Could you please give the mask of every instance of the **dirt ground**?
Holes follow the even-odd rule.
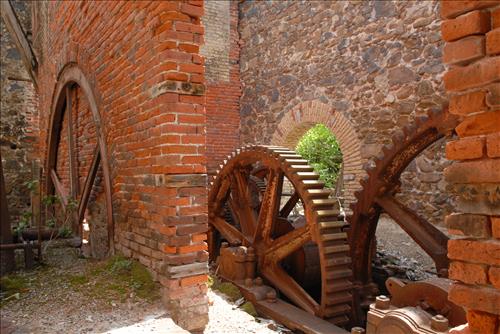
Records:
[[[408,269],[409,279],[422,279],[436,274],[436,269],[433,261],[423,250],[419,245],[412,240],[408,234],[403,230],[389,217],[382,215],[379,220],[376,233],[377,239],[377,253],[381,253],[390,258],[396,265]]]
[[[19,295],[8,296],[2,291],[2,306],[0,310],[2,334],[53,333],[131,333],[172,334],[189,333],[176,326],[165,311],[159,296],[160,287],[153,281],[140,284],[150,284],[148,291],[134,290],[134,286],[137,282],[125,279],[126,285],[115,284],[109,273],[109,264],[82,258],[76,249],[50,249],[45,265],[30,272],[21,271],[16,276],[22,283],[18,289]],[[435,268],[431,259],[402,229],[389,218],[382,216],[377,231],[377,251],[394,265],[405,270],[410,279],[421,279],[433,275]],[[210,321],[204,333],[209,334],[234,334],[245,333],[268,334],[289,332],[270,320],[254,317],[238,308],[221,292],[209,289],[210,306],[209,311]],[[123,277],[119,275],[120,283]]]
[[[18,272],[15,282],[22,282],[18,287],[19,299],[13,294],[9,298],[3,290],[1,311],[1,334],[56,333],[111,333],[115,334],[136,333],[165,334],[184,334],[188,333],[176,325],[166,312],[157,293],[161,289],[157,285],[146,291],[133,289],[133,279],[131,285],[115,283],[115,277],[109,275],[105,263],[80,258],[74,249],[56,250],[48,257],[48,264],[30,272]],[[282,329],[271,320],[256,318],[236,307],[223,294],[210,290],[208,294],[210,303],[209,314],[210,321],[204,333],[211,334],[237,334],[241,333],[270,334],[283,333]]]

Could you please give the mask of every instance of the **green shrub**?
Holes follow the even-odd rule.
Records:
[[[296,147],[297,152],[310,162],[310,163],[319,174],[321,179],[325,182],[326,187],[332,188],[334,186],[339,174],[342,164],[342,155],[339,144],[335,137],[327,127],[322,124],[317,124],[317,125],[308,130],[299,141]]]

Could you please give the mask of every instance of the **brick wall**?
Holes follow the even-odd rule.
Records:
[[[441,13],[443,20],[441,27],[442,37],[446,42],[444,49],[443,60],[449,67],[442,80],[450,98],[450,112],[461,116],[461,123],[456,127],[457,139],[446,144],[446,157],[456,162],[445,170],[446,180],[453,185],[459,194],[457,212],[447,217],[446,222],[449,229],[456,237],[448,242],[448,256],[451,260],[450,271],[450,278],[457,280],[450,292],[449,298],[456,303],[464,306],[467,310],[468,325],[464,328],[456,328],[455,333],[500,333],[500,148],[500,93],[500,1],[442,1],[441,6]]]
[[[204,30],[200,19],[204,11],[203,0],[180,1],[37,2],[34,37],[35,50],[39,59],[41,154],[46,160],[49,120],[54,110],[55,90],[65,84],[66,73],[77,73],[81,90],[77,88],[73,120],[76,124],[76,142],[80,183],[89,167],[90,149],[100,135],[103,139],[110,173],[115,250],[137,259],[150,268],[154,275],[163,285],[165,302],[174,320],[189,330],[201,330],[208,320],[206,290],[207,271],[206,232],[207,227],[206,176],[206,126],[203,59],[198,53],[203,41]],[[59,146],[58,172],[63,174],[66,169],[64,139]],[[94,197],[97,204],[102,196],[102,188],[97,187]],[[63,118],[62,138],[66,132]],[[83,89],[87,82],[89,89]]]
[[[206,80],[207,85],[206,96],[207,122],[207,145],[208,173],[213,175],[223,159],[239,145],[239,127],[240,123],[239,106],[239,100],[241,93],[239,74],[239,54],[238,13],[238,1],[216,0],[205,0],[205,7],[206,11],[202,21],[205,27],[205,43],[200,52],[205,56]]]

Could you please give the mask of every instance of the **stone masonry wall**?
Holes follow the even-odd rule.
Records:
[[[42,158],[47,159],[47,141],[50,117],[54,110],[55,88],[65,84],[65,73],[79,73],[79,82],[89,82],[89,89],[84,96],[77,90],[79,108],[75,108],[76,120],[82,127],[78,127],[76,144],[79,156],[79,169],[89,168],[89,161],[85,157],[96,131],[104,137],[111,178],[111,190],[115,241],[115,250],[137,259],[150,268],[154,276],[162,284],[165,303],[173,319],[187,330],[202,330],[209,319],[206,293],[207,269],[206,235],[207,225],[206,172],[206,125],[204,84],[204,60],[199,53],[204,34],[201,18],[204,12],[203,0],[131,2],[130,1],[86,2],[82,1],[36,2],[36,15],[34,19],[34,43],[39,62],[40,137]],[[93,131],[86,103],[93,98],[102,123]],[[58,161],[61,173],[66,169],[63,161]]]
[[[429,110],[440,109],[445,100],[441,80],[443,69],[441,58],[443,45],[439,33],[439,3],[434,1],[245,1],[240,4],[241,57],[240,62],[242,87],[241,110],[241,144],[251,143],[274,144],[273,137],[279,129],[283,138],[297,130],[285,124],[290,114],[308,102],[327,105],[329,114],[340,113],[347,122],[342,128],[350,133],[348,137],[358,139],[340,145],[352,148],[359,141],[357,156],[361,161],[351,160],[348,164],[359,166],[344,175],[344,185],[357,184],[364,174],[362,166],[379,153],[383,145],[389,143],[392,136],[404,126],[412,123],[415,117],[425,115]],[[452,211],[452,200],[441,193],[446,189],[441,170],[449,163],[443,158],[444,142],[438,142],[430,148],[409,167],[403,176],[402,197],[410,207],[435,223],[441,223],[445,214]],[[352,186],[344,193],[347,203],[354,201],[353,194],[357,186]],[[318,114],[317,123],[324,117]],[[300,127],[300,118],[294,124]],[[337,137],[346,135],[333,132]]]
[[[469,333],[496,334],[500,333],[500,1],[442,1],[441,13],[443,20],[441,27],[442,38],[446,43],[444,49],[443,60],[448,66],[443,78],[444,84],[450,98],[450,113],[457,115],[461,118],[461,123],[454,129],[459,139],[449,142],[446,146],[446,158],[456,161],[444,171],[446,179],[457,191],[459,195],[456,212],[446,218],[446,223],[451,233],[456,236],[448,242],[448,255],[450,262],[449,277],[457,281],[450,290],[449,299],[467,309],[468,325],[452,331],[454,333]]]
[[[205,14],[202,20],[205,28],[205,43],[201,49],[201,53],[205,58],[206,79],[207,137],[207,166],[209,174],[213,174],[226,156],[239,146],[239,128],[240,124],[239,107],[239,99],[241,95],[239,72],[239,36],[237,28],[238,24],[238,5],[237,1],[217,0],[205,0]]]
[[[1,37],[0,45],[0,147],[6,184],[7,200],[12,222],[16,225],[21,213],[30,211],[30,193],[24,183],[32,178],[32,162],[36,155],[34,149],[37,142],[38,127],[37,116],[37,101],[34,88],[29,76],[24,67],[20,55],[5,26],[4,21],[0,20]],[[31,2],[15,1],[11,3],[25,32],[31,37]]]

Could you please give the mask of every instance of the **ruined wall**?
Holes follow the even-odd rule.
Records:
[[[85,170],[89,165],[89,150],[96,131],[102,133],[105,142],[111,177],[112,199],[116,251],[135,258],[150,268],[156,278],[162,283],[165,302],[174,320],[187,329],[198,330],[204,327],[208,319],[208,310],[206,294],[207,266],[206,237],[207,221],[205,144],[206,140],[206,127],[203,59],[199,54],[204,32],[200,19],[204,12],[203,1],[187,1],[95,2],[66,1],[58,2],[37,2],[34,34],[35,48],[39,58],[41,155],[46,159],[50,115],[54,112],[55,87],[64,84],[65,73],[72,71],[79,74],[80,81],[87,81],[102,123],[93,130],[90,113],[83,97],[76,100],[75,114],[79,176],[85,175]],[[63,153],[57,163],[63,178],[66,168]],[[103,208],[99,205],[90,208],[91,214],[99,215]],[[64,152],[64,118],[60,152]],[[94,196],[98,204],[101,195],[98,191]]]
[[[449,277],[459,282],[454,283],[449,295],[449,299],[467,309],[468,326],[451,332],[456,333],[473,333],[496,334],[500,332],[500,72],[500,1],[467,1],[453,2],[443,1],[441,11],[444,20],[441,26],[442,37],[445,42],[443,60],[448,66],[443,78],[444,84],[450,98],[450,113],[457,115],[461,118],[461,122],[455,130],[459,138],[448,143],[446,147],[446,157],[456,162],[445,170],[445,178],[457,191],[459,196],[455,213],[445,219],[450,232],[456,236],[448,244],[448,257],[451,259]]]
[[[344,183],[349,187],[345,194],[347,203],[354,201],[353,192],[359,188],[358,182],[363,176],[362,165],[379,153],[382,145],[390,142],[390,138],[404,126],[412,123],[415,117],[426,114],[429,110],[439,109],[445,100],[441,80],[443,66],[441,61],[442,47],[439,32],[439,3],[435,1],[247,1],[240,4],[241,68],[242,91],[241,106],[241,143],[279,144],[272,139],[278,132],[280,139],[296,129],[288,126],[288,117],[308,102],[330,106],[327,111],[317,110],[317,122],[320,122],[325,112],[330,114],[341,113],[347,123],[337,128],[344,132],[334,134],[338,137],[357,138],[361,144],[349,141],[340,145],[351,149],[347,154],[350,166],[357,166],[344,174]],[[448,164],[442,156],[444,142],[438,142],[413,164],[403,176],[403,197],[409,205],[436,223],[441,222],[445,213],[450,212],[451,200],[441,194],[445,189],[441,170]],[[300,126],[301,118],[296,113],[294,126]],[[352,145],[359,146],[353,151]]]
[[[205,0],[205,14],[202,20],[205,30],[205,42],[201,49],[201,53],[205,58],[206,81],[207,135],[207,145],[208,173],[213,174],[224,158],[239,145],[239,127],[240,123],[239,108],[239,100],[241,93],[239,74],[239,35],[237,30],[238,22],[238,5],[237,1],[217,0]]]
[[[30,200],[30,191],[24,184],[32,178],[32,162],[36,155],[35,148],[37,141],[38,128],[37,115],[37,101],[34,88],[29,76],[24,67],[20,55],[5,26],[4,21],[0,20],[1,37],[0,43],[0,146],[6,183],[7,199],[12,222],[17,223],[19,216],[24,212],[29,212]],[[11,2],[25,32],[31,37],[31,2],[16,1]]]

